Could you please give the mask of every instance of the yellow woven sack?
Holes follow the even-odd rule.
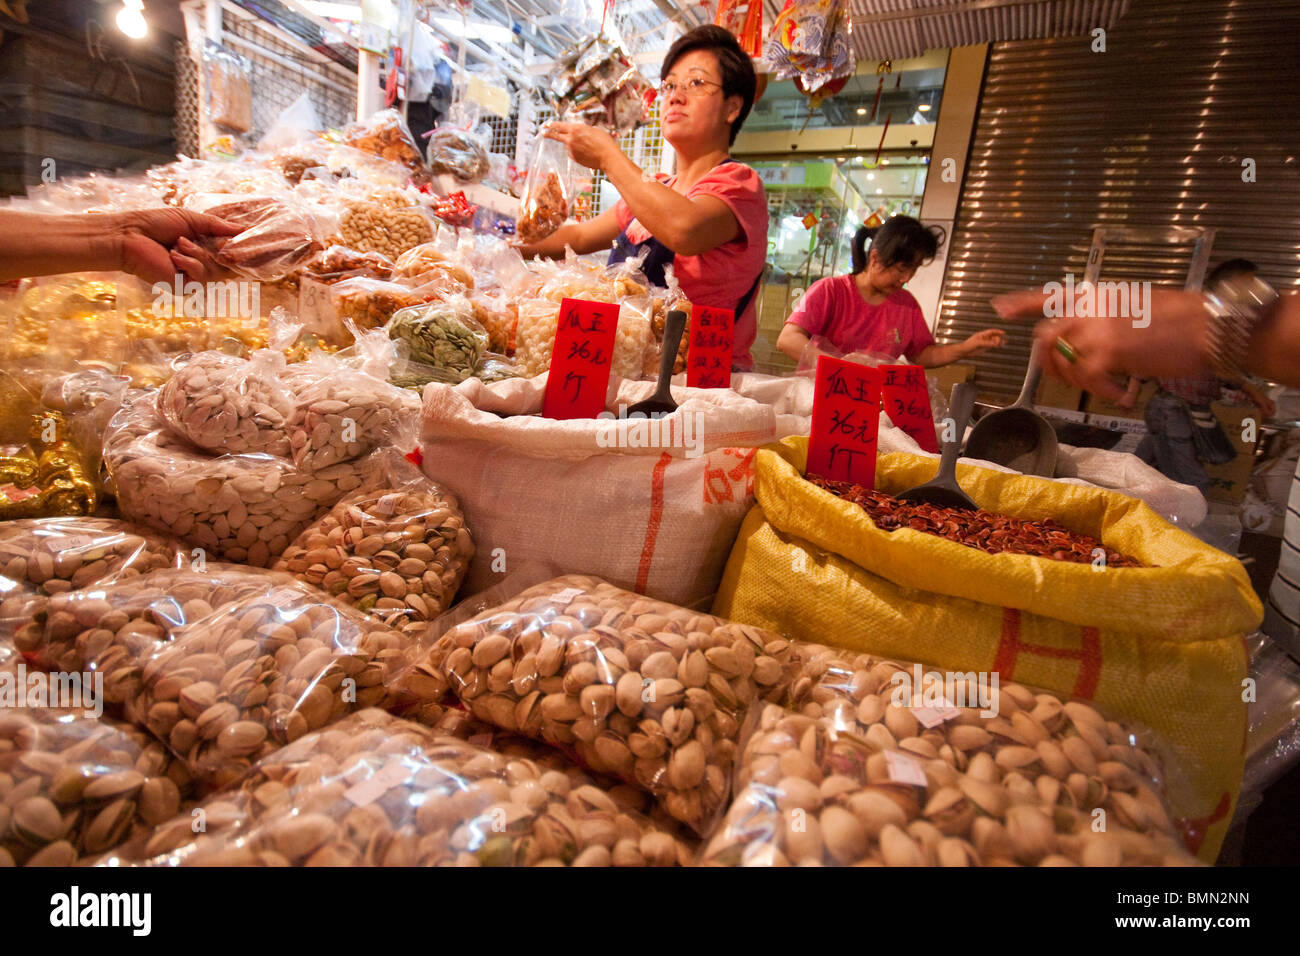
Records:
[[[757,452],[755,493],[758,503],[745,520],[724,575],[713,613],[799,638],[958,671],[986,671],[1062,695],[1093,701],[1105,712],[1146,725],[1162,737],[1175,756],[1167,781],[1170,798],[1190,848],[1209,862],[1217,856],[1240,786],[1247,721],[1243,690],[1249,664],[1242,635],[1258,626],[1263,611],[1239,562],[1169,525],[1140,501],[1117,493],[959,465],[961,486],[982,508],[1027,519],[1052,518],[1148,565],[1137,569],[1103,569],[1023,555],[992,555],[910,529],[881,532],[860,509],[804,481],[807,438],[791,438]],[[933,477],[935,459],[896,453],[879,457],[876,487],[895,493]]]

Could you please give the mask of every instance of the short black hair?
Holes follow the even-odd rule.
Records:
[[[903,263],[915,268],[934,259],[942,240],[942,234],[938,227],[926,227],[914,218],[897,214],[878,227],[861,226],[857,231],[852,242],[852,273],[857,274],[865,270],[867,263],[867,240],[871,240],[871,248],[877,251],[882,265],[888,267]]]
[[[1203,286],[1207,291],[1213,291],[1215,287],[1227,279],[1242,275],[1254,274],[1259,271],[1257,265],[1251,261],[1243,258],[1228,259],[1215,267],[1206,277]]]
[[[715,55],[719,63],[723,97],[740,96],[743,101],[740,113],[731,125],[729,143],[733,144],[751,109],[756,95],[757,79],[750,57],[744,53],[735,37],[723,27],[714,25],[702,25],[681,36],[671,45],[662,63],[660,77],[667,76],[678,59],[687,53],[698,50],[707,50]]]

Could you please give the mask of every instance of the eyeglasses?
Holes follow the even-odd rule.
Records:
[[[658,90],[660,95],[666,99],[670,98],[680,89],[686,96],[695,97],[706,95],[706,87],[715,86],[721,88],[721,84],[713,81],[709,81],[698,77],[692,77],[680,84],[670,81],[666,81],[660,84]]]

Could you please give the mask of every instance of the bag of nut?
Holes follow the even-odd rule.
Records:
[[[555,232],[568,219],[572,194],[572,173],[571,162],[566,149],[560,142],[543,137],[539,132],[520,203],[521,213],[516,226],[517,236],[528,243],[538,242]]]
[[[57,517],[42,519],[21,519],[0,523],[0,633],[0,638],[12,638],[25,655],[33,653],[31,627],[44,610],[49,597],[82,588],[124,580],[158,569],[178,565],[185,557],[181,542],[114,519]]]
[[[796,642],[792,652],[798,663],[785,708],[768,704],[736,767],[736,797],[719,830],[707,842],[700,862],[717,865],[1053,866],[1194,865],[1162,797],[1160,750],[1150,733],[1107,720],[1090,705],[1036,692],[1016,683],[979,682],[977,675],[924,674],[921,668]]]
[[[323,249],[329,230],[318,223],[315,214],[305,204],[292,202],[286,195],[274,197],[240,197],[232,201],[221,201],[228,197],[198,196],[187,199],[186,206],[233,222],[245,230],[231,238],[210,243],[216,262],[250,279],[266,281],[279,280],[295,272]]]
[[[334,356],[316,353],[289,369],[289,384],[295,395],[296,406],[287,426],[294,464],[311,473],[357,459],[389,439],[396,439],[418,417],[419,397],[386,381],[396,348],[381,330],[367,336],[351,327],[358,341],[351,356],[344,354]],[[352,367],[351,362],[356,360],[361,367]]]
[[[703,833],[725,802],[742,724],[752,702],[783,684],[788,643],[777,635],[646,598],[587,575],[567,575],[529,588],[504,605],[484,612],[444,633],[415,668],[417,674],[441,674],[478,719],[571,751],[581,765],[649,790],[673,818]]]
[[[145,733],[127,724],[87,715],[81,710],[23,707],[0,711],[0,776],[6,793],[0,808],[0,866],[71,866],[83,857],[103,853],[130,839],[140,839],[181,812],[182,798],[191,788],[191,779],[184,766]]]
[[[129,715],[179,754],[193,774],[213,786],[222,787],[270,752],[357,709],[386,704],[392,696],[385,684],[404,665],[411,640],[348,605],[339,603],[306,584],[295,581],[264,587],[259,595],[232,602],[186,628],[143,660],[140,694],[127,706]]]
[[[110,424],[105,441],[104,459],[116,488],[118,507],[126,517],[178,536],[204,550],[203,558],[220,558],[265,567],[322,512],[347,493],[362,486],[357,467],[350,462],[309,472],[294,466],[291,461],[268,455],[212,455],[199,451],[171,433],[158,414],[150,395],[125,404]]]
[[[455,496],[433,482],[391,448],[377,453],[383,459],[381,488],[361,490],[343,499],[285,550],[274,567],[315,586],[401,630],[419,634],[452,603],[474,553],[474,545]]]
[[[291,576],[210,561],[195,568],[168,568],[90,589],[55,595],[30,625],[17,633],[14,641],[28,659],[51,671],[92,672],[104,675],[104,700],[111,705],[127,705],[139,693],[143,663],[188,625],[192,625],[230,603],[264,593],[269,585],[292,583]]]
[[[209,823],[207,832],[196,836],[188,820],[179,821],[97,863],[115,866],[142,860],[146,865],[509,866],[674,866],[689,863],[692,847],[604,791],[577,767],[510,755],[440,734],[372,708],[359,712],[320,732],[312,733],[260,760],[234,791],[217,795],[201,806]]]
[[[175,432],[204,450],[236,454],[264,454],[287,457],[290,451],[287,424],[294,410],[293,395],[281,382],[286,365],[283,354],[269,349],[256,351],[249,360],[217,351],[200,352],[179,363],[175,372],[158,394],[158,412]]]
[[[386,109],[375,113],[370,119],[352,124],[343,130],[344,142],[350,147],[402,164],[415,174],[412,178],[418,181],[428,181],[429,174],[422,155],[400,113],[394,109]]]

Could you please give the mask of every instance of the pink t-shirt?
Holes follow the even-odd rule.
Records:
[[[751,167],[737,162],[716,166],[685,194],[688,198],[703,195],[715,196],[724,201],[735,217],[740,231],[735,239],[697,256],[675,255],[673,271],[690,303],[733,310],[760,276],[766,261],[768,217],[765,189],[759,176]],[[736,324],[732,365],[743,370],[752,370],[754,362],[750,350],[756,337],[756,291]],[[619,225],[632,243],[642,243],[651,235],[632,215],[626,201],[620,200],[615,207]],[[671,187],[676,178],[660,177],[660,181]]]
[[[927,326],[921,309],[914,297],[904,289],[894,292],[880,305],[869,305],[859,293],[852,274],[819,279],[808,289],[787,321],[794,324],[812,336],[824,336],[843,353],[864,350],[894,357],[903,355],[913,359],[935,340]]]

